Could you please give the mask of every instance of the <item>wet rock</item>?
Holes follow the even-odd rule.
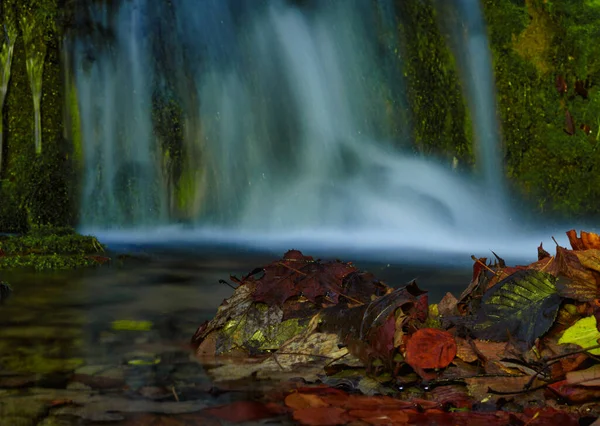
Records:
[[[57,408],[51,413],[54,415],[70,415],[93,421],[116,421],[125,419],[124,414],[131,413],[153,413],[172,414],[193,413],[201,410],[207,406],[206,402],[199,400],[195,401],[175,402],[159,402],[144,400],[131,399],[124,397],[113,397],[98,395],[84,396],[86,395],[79,395],[72,398],[74,404]]]
[[[157,400],[161,399],[174,398],[173,389],[169,389],[164,387],[152,386],[145,386],[138,389],[138,393],[142,396],[149,399]]]
[[[71,379],[73,383],[74,382],[80,383],[85,385],[93,389],[119,389],[123,387],[126,383],[121,379],[114,379],[109,377],[78,374],[74,374]]]
[[[69,390],[89,391],[93,390],[92,389],[91,387],[83,383],[79,382],[72,382],[67,385],[66,389]]]
[[[74,373],[76,374],[89,375],[93,375],[98,374],[111,368],[111,366],[103,365],[85,365],[81,367],[76,369]]]

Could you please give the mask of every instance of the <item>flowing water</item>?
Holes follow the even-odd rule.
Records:
[[[440,3],[440,24],[448,33],[461,70],[477,143],[477,173],[463,177],[447,164],[411,153],[410,120],[390,115],[385,102],[401,110],[405,99],[393,1],[282,1],[204,0],[200,8],[195,0],[178,0],[160,3],[132,0],[111,11],[102,2],[88,8],[85,15],[112,36],[75,39],[72,63],[78,90],[85,158],[85,172],[81,208],[81,229],[95,234],[113,246],[134,242],[155,244],[238,243],[260,249],[284,250],[293,247],[314,251],[402,256],[410,252],[449,255],[488,255],[490,247],[522,261],[531,260],[541,237],[527,233],[517,225],[518,217],[510,207],[505,191],[490,55],[479,3],[466,0]],[[152,124],[157,101],[174,99],[182,140],[181,150],[176,153]],[[180,168],[173,172],[177,154]]]

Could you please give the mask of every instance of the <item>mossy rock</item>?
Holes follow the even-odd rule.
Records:
[[[107,258],[103,256],[104,247],[95,237],[76,234],[71,228],[57,228],[55,234],[50,227],[36,227],[28,234],[20,236],[0,236],[0,269],[29,268],[36,270],[62,270],[101,265],[106,262]]]

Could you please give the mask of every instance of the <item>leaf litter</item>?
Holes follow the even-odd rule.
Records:
[[[600,316],[600,235],[572,230],[567,233],[572,249],[557,246],[553,256],[540,245],[537,249],[538,261],[529,265],[509,266],[494,252],[494,261],[474,257],[472,281],[458,298],[448,293],[437,306],[428,303],[427,294],[413,282],[396,290],[348,262],[322,262],[293,249],[282,258],[241,278],[230,277],[236,287],[232,296],[223,302],[214,318],[200,326],[191,341],[197,357],[217,384],[252,379],[254,384],[269,379],[278,385],[265,388],[263,399],[270,404],[265,416],[287,416],[300,424],[379,424],[384,425],[427,424],[540,424],[557,419],[564,425],[592,422],[600,412],[600,332],[596,321]]]

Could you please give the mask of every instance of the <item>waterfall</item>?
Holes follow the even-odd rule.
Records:
[[[246,2],[242,0],[173,0],[169,2],[123,1],[113,17],[102,4],[90,5],[86,12],[112,35],[102,48],[83,37],[76,41],[72,61],[79,99],[85,166],[81,203],[81,227],[110,241],[185,241],[218,240],[274,247],[289,245],[356,248],[404,246],[425,250],[468,251],[484,239],[505,235],[511,227],[501,203],[492,203],[504,194],[490,55],[480,12],[468,10],[468,0],[453,1],[453,12],[464,18],[455,32],[455,51],[462,66],[468,102],[473,115],[482,180],[460,175],[447,164],[411,152],[410,121],[389,113],[390,101],[400,110],[406,103],[395,38],[388,35],[396,27],[391,0],[367,1],[288,1]],[[181,127],[181,141],[169,141],[156,127],[157,106],[172,101],[178,106],[169,120]],[[381,31],[388,31],[383,42],[376,40]]]

